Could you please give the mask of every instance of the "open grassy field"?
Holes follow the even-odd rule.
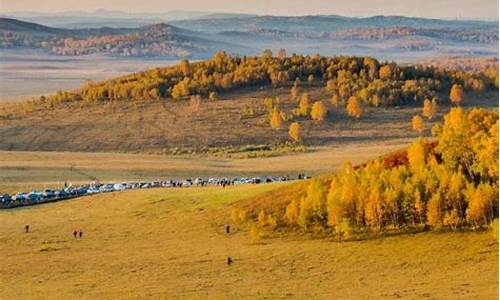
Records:
[[[230,234],[224,234],[224,226],[229,220],[229,203],[275,188],[275,184],[226,188],[160,189],[130,191],[99,195],[34,207],[0,211],[0,278],[0,296],[5,299],[145,299],[339,299],[498,299],[498,243],[487,233],[424,233],[363,241],[338,243],[326,240],[312,240],[302,237],[265,238],[259,245],[251,243],[245,226],[233,226]],[[71,233],[75,230],[83,230],[83,239],[75,239]],[[226,266],[226,256],[234,258],[233,266]],[[23,233],[25,223],[31,226],[31,233]]]
[[[271,145],[290,141],[286,122],[281,130],[274,130],[270,128],[266,109],[263,103],[265,97],[279,97],[280,108],[288,113],[298,106],[296,100],[290,100],[290,88],[261,88],[256,87],[222,94],[219,100],[213,101],[202,100],[197,110],[193,110],[188,101],[161,100],[155,101],[115,101],[104,104],[86,104],[81,107],[79,103],[55,109],[46,109],[20,114],[0,113],[0,149],[7,150],[42,151],[66,151],[171,153],[174,149],[179,148],[202,152],[208,148],[241,147],[247,145]],[[329,110],[327,121],[319,123],[309,119],[300,120],[306,146],[336,146],[377,141],[387,142],[417,136],[411,127],[411,118],[421,112],[421,107],[408,106],[397,108],[366,108],[365,114],[359,119],[353,119],[346,116],[345,109],[333,107],[330,103],[330,97],[321,85],[310,87],[306,87],[302,90],[309,93],[311,102],[322,99]],[[494,92],[483,95],[469,95],[465,101],[471,105],[498,107],[498,92]],[[443,104],[438,115],[432,122],[426,122],[427,133],[434,122],[439,122],[443,114],[448,111],[449,106]],[[244,112],[250,110],[254,112],[250,114]]]
[[[291,154],[273,157],[263,157],[248,159],[222,158],[187,156],[176,157],[161,155],[136,154],[96,153],[72,152],[42,152],[0,151],[0,192],[17,192],[23,190],[40,189],[46,187],[59,187],[66,181],[73,183],[88,183],[96,179],[102,182],[166,178],[207,176],[242,176],[287,175],[296,177],[299,172],[314,175],[331,172],[345,160],[350,160],[356,163],[361,163],[383,154],[403,147],[410,142],[406,139],[389,142],[377,142],[318,148],[311,152]]]

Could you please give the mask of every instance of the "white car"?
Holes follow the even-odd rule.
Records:
[[[113,185],[113,189],[116,191],[121,191],[127,189],[127,184],[125,183],[118,183]]]

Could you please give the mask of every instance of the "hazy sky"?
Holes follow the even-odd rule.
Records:
[[[0,11],[4,12],[15,11],[25,11],[56,12],[72,10],[93,11],[98,9],[117,10],[132,12],[165,12],[171,10],[191,10],[198,11],[231,12],[282,15],[327,14],[335,14],[351,16],[390,15],[401,15],[437,18],[498,19],[498,0],[352,0],[227,0],[211,0],[207,1],[199,0],[0,0]]]

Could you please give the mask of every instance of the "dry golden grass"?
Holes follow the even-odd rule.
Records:
[[[251,242],[246,227],[233,225],[231,234],[225,235],[223,226],[228,218],[228,204],[274,188],[274,184],[225,188],[185,189],[155,189],[104,194],[34,207],[0,211],[0,273],[1,281],[0,294],[3,299],[273,299],[281,298],[294,299],[496,299],[498,295],[498,243],[487,233],[427,233],[356,242],[337,243],[326,240],[310,240],[302,237],[268,238],[256,244]],[[72,232],[76,229],[84,232],[83,239],[73,239]],[[227,255],[235,259],[232,266],[225,265]],[[31,224],[31,233],[24,233],[24,224]]]
[[[253,88],[224,94],[216,101],[203,100],[198,111],[194,112],[189,108],[189,101],[174,101],[170,99],[159,101],[119,101],[102,104],[87,104],[82,107],[77,103],[71,106],[54,109],[44,109],[24,114],[4,115],[0,106],[0,150],[94,151],[168,153],[177,147],[204,152],[202,148],[252,145],[280,143],[291,140],[288,136],[288,122],[282,129],[277,131],[270,128],[263,102],[265,96],[278,96],[280,100],[279,108],[289,113],[297,106],[297,102],[290,100],[290,88],[266,89]],[[375,141],[384,141],[389,142],[416,136],[410,125],[411,117],[421,112],[421,107],[387,108],[367,108],[364,116],[359,119],[348,118],[343,108],[334,108],[330,103],[330,98],[321,86],[302,90],[309,92],[311,101],[322,100],[330,111],[327,121],[320,123],[307,119],[299,120],[304,136],[304,142],[308,145],[323,146],[356,144]],[[484,96],[471,95],[467,99],[471,104],[497,106],[498,93],[490,93]],[[255,115],[241,117],[245,108],[253,108]],[[439,115],[432,121],[437,123],[449,107],[442,107]],[[427,134],[433,122],[427,122]]]
[[[331,172],[345,160],[350,160],[356,163],[360,163],[393,150],[407,146],[408,140],[399,140],[392,143],[374,142],[363,144],[353,144],[340,147],[321,147],[312,152],[292,154],[281,156],[264,158],[242,159],[199,157],[175,157],[160,155],[97,153],[0,151],[0,192],[15,192],[34,188],[53,187],[60,186],[66,181],[74,183],[87,183],[96,179],[103,181],[120,181],[163,178],[209,176],[245,176],[286,175],[295,176],[300,172],[313,175]]]

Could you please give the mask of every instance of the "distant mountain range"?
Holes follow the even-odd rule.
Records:
[[[486,21],[457,21],[433,19],[413,18],[398,16],[378,16],[363,18],[355,18],[332,15],[328,16],[261,16],[238,14],[228,14],[193,12],[182,12],[167,14],[133,14],[111,11],[99,11],[95,13],[73,13],[79,16],[72,19],[73,27],[50,26],[9,18],[0,18],[0,48],[14,48],[18,47],[42,49],[54,55],[76,55],[99,54],[139,57],[204,58],[212,56],[215,51],[222,50],[235,54],[245,55],[258,53],[267,48],[274,50],[285,48],[290,52],[332,54],[369,55],[381,58],[389,58],[393,55],[426,55],[432,53],[442,55],[475,55],[498,56],[498,23]],[[59,15],[36,15],[29,13],[17,14],[24,19],[47,18],[53,24],[71,16],[72,12]],[[75,26],[85,18],[94,25],[103,23],[103,27],[83,26]]]
[[[255,15],[224,13],[219,13],[196,11],[186,11],[180,10],[161,13],[129,13],[120,11],[108,10],[97,10],[93,12],[71,11],[56,13],[22,12],[8,13],[0,14],[0,17],[13,18],[28,22],[38,23],[46,26],[77,29],[82,28],[117,27],[124,27],[131,28],[177,20],[183,20],[199,18],[219,19],[223,18],[244,17],[249,17]]]
[[[250,48],[224,41],[217,40],[215,36],[195,32],[163,23],[143,26],[138,28],[112,28],[108,27],[84,29],[65,29],[55,28],[8,18],[0,18],[0,48],[39,48],[56,55],[73,56],[93,54],[104,54],[120,56],[133,57],[198,58],[211,56],[218,50],[223,50],[232,53],[244,53],[251,52]]]

